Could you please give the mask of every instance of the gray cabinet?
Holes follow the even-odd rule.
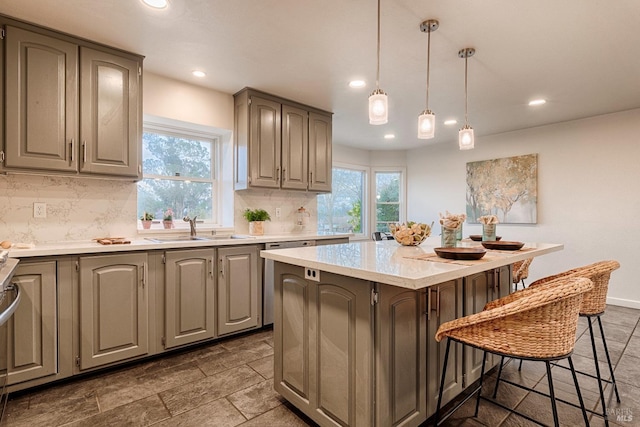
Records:
[[[372,314],[371,297],[372,283],[321,271],[319,282],[305,280],[304,268],[275,263],[275,282],[276,288],[274,341],[275,347],[274,384],[275,390],[321,425],[350,425],[369,426],[373,424],[374,399],[373,394]]]
[[[165,334],[165,348],[170,348],[215,337],[215,311],[216,305],[214,268],[215,264],[215,249],[171,251],[165,253],[165,314],[164,318]]]
[[[21,302],[13,316],[8,322],[9,349],[8,354],[8,381],[9,385],[57,374],[58,331],[57,326],[57,295],[56,262],[51,261],[20,264],[11,282],[19,284],[22,294]]]
[[[5,32],[4,85],[6,89],[3,106],[5,135],[2,151],[4,162],[0,168],[35,173],[87,174],[139,178],[141,174],[141,119],[142,109],[141,86],[141,57],[93,44],[48,30],[0,17],[0,25],[6,21]]]
[[[259,263],[258,247],[254,245],[217,249],[218,255],[217,312],[217,324],[218,336],[253,328],[257,328],[261,323],[261,304],[260,295],[261,283],[258,269]]]
[[[234,144],[236,162],[234,184],[236,190],[251,188],[268,188],[325,192],[331,191],[332,117],[329,113],[251,89],[246,88],[234,95],[235,105]]]
[[[79,305],[79,356],[78,367],[83,370],[147,354],[149,346],[148,322],[149,314],[147,274],[147,253],[127,253],[125,254],[79,257],[79,281],[78,285]]]
[[[463,308],[462,297],[463,279],[457,279],[427,288],[427,316],[428,320],[427,365],[427,416],[432,415],[436,409],[442,370],[443,370],[446,347],[446,340],[436,342],[434,337],[440,325],[446,322],[462,317]],[[443,399],[443,405],[462,392],[465,386],[464,382],[463,361],[463,346],[459,343],[452,342],[449,355],[447,374],[444,384]]]

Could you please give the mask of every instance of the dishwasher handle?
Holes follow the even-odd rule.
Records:
[[[0,326],[6,323],[8,320],[14,313],[17,309],[21,299],[22,295],[20,290],[20,286],[16,283],[14,283],[9,285],[5,288],[5,292],[15,291],[15,298],[11,304],[0,314]]]

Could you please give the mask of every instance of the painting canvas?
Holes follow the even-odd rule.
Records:
[[[501,224],[533,224],[537,222],[537,154],[526,155],[467,163],[466,171],[467,175],[466,211],[468,223],[477,223],[480,216],[492,214],[497,216]]]

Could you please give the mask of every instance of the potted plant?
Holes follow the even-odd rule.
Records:
[[[165,229],[170,229],[174,227],[173,224],[173,217],[174,213],[172,209],[168,208],[163,214],[163,225]]]
[[[150,229],[151,224],[154,217],[153,213],[151,213],[144,211],[144,212],[140,218],[143,228],[144,229]]]
[[[246,209],[243,214],[244,218],[249,222],[249,234],[254,235],[264,235],[264,221],[271,219],[269,213],[262,209],[257,209],[253,210],[249,209]]]

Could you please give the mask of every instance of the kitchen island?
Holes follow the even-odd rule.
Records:
[[[433,248],[439,245],[439,238],[430,238],[419,247],[402,247],[394,241],[365,242],[261,252],[262,257],[275,260],[274,389],[321,426],[415,426],[424,422],[435,410],[445,346],[434,341],[435,331],[444,322],[482,310],[486,302],[509,293],[511,288],[511,266],[513,262],[561,250],[563,245],[527,243],[518,251],[488,251],[482,259],[475,261],[446,260],[435,255]],[[459,394],[480,376],[482,352],[456,344],[451,351],[443,399],[445,403]],[[479,247],[480,243],[462,241],[460,246]],[[496,358],[487,360],[489,368],[499,362]]]

